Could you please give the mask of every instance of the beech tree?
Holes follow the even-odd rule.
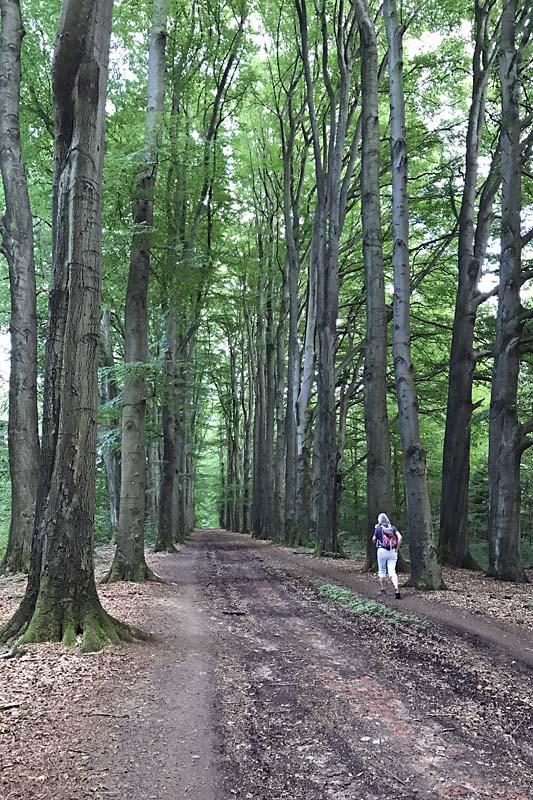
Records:
[[[387,406],[387,311],[385,303],[384,273],[381,224],[380,180],[380,140],[378,102],[378,53],[375,27],[368,6],[364,0],[356,0],[361,47],[362,152],[361,157],[361,213],[363,233],[363,254],[365,269],[366,328],[364,377],[365,389],[365,426],[367,446],[367,504],[368,530],[373,531],[379,513],[390,508],[391,496],[391,472],[389,430]],[[368,563],[373,562],[375,549],[368,536],[367,547]]]
[[[499,43],[499,73],[501,89],[501,176],[502,180],[501,245],[498,302],[489,429],[489,571],[501,580],[524,581],[525,575],[520,560],[520,465],[522,454],[533,442],[527,435],[533,430],[533,420],[522,425],[518,419],[517,398],[520,361],[520,342],[524,320],[519,290],[522,282],[521,261],[521,236],[520,75],[519,53],[516,45],[517,27],[517,0],[504,0]]]
[[[7,547],[1,566],[7,572],[20,572],[29,570],[36,493],[39,451],[37,397],[37,339],[36,294],[33,239],[33,222],[22,150],[19,114],[21,78],[21,49],[24,29],[18,0],[1,0],[0,5],[1,20],[0,43],[0,162],[6,207],[0,226],[2,238],[1,249],[8,263],[11,304],[10,329],[10,367],[8,440],[11,483],[11,519]]]
[[[134,631],[111,618],[102,608],[96,592],[93,563],[94,489],[98,398],[97,357],[101,271],[101,199],[108,55],[111,30],[112,0],[65,0],[62,5],[52,71],[55,120],[55,168],[53,194],[53,272],[50,293],[45,363],[42,449],[30,574],[25,597],[15,615],[0,632],[3,640],[22,634],[22,642],[61,641],[72,646],[80,635],[84,652],[131,637]]]
[[[146,392],[144,369],[147,360],[148,334],[147,298],[150,267],[155,188],[157,175],[164,101],[166,36],[168,0],[153,0],[148,65],[147,108],[145,126],[145,150],[135,183],[133,203],[133,219],[135,228],[132,242],[125,311],[125,359],[128,369],[124,390],[122,423],[120,515],[116,535],[116,553],[107,581],[121,580],[142,581],[155,577],[145,562],[144,535],[146,504],[146,445],[145,438]]]
[[[472,389],[477,361],[474,344],[474,332],[477,310],[487,295],[480,292],[479,287],[492,222],[494,197],[499,184],[498,165],[499,153],[495,151],[491,170],[477,201],[480,152],[484,125],[487,90],[492,67],[497,54],[497,42],[493,37],[495,11],[493,2],[476,0],[474,10],[475,44],[472,62],[472,91],[465,148],[465,173],[458,224],[458,282],[451,347],[445,436],[443,452],[439,552],[441,561],[461,567],[476,567],[467,545],[471,423],[473,410]]]
[[[400,23],[395,0],[384,0],[383,11],[388,43],[388,67],[389,71],[392,174],[392,229],[393,245],[392,258],[394,278],[393,323],[393,352],[400,431],[403,449],[404,475],[407,504],[411,569],[410,582],[416,587],[438,589],[442,583],[440,569],[437,561],[426,475],[426,455],[420,441],[418,404],[411,353],[409,239],[409,221],[407,188],[408,172],[403,71],[403,27]]]

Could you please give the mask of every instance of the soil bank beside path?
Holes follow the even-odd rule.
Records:
[[[483,596],[480,596],[480,614],[476,615],[443,604],[428,603],[428,595],[408,588],[402,590],[402,601],[396,601],[391,590],[384,602],[388,606],[402,612],[421,616],[433,622],[445,625],[459,633],[477,640],[481,646],[495,647],[507,653],[511,659],[516,659],[533,668],[533,630],[508,623],[482,617]],[[370,581],[359,574],[347,571],[343,560],[316,558],[240,534],[220,532],[225,537],[229,537],[236,547],[248,547],[250,543],[269,558],[280,561],[296,569],[298,574],[328,580],[345,587],[363,596],[375,599],[378,587],[374,575]],[[520,618],[522,607],[516,607],[516,617]],[[533,586],[530,586],[530,601],[533,605]]]

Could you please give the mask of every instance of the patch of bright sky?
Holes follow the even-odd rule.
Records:
[[[249,18],[248,29],[248,35],[257,48],[257,53],[256,57],[261,61],[266,61],[273,47],[273,43],[271,39],[267,34],[264,28],[261,16],[258,12],[253,12]]]

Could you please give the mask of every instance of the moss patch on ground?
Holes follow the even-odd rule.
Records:
[[[359,595],[347,589],[331,584],[323,584],[318,588],[321,595],[337,602],[347,607],[356,614],[362,614],[375,615],[383,618],[388,621],[405,624],[423,624],[423,620],[414,615],[404,614],[393,609],[384,604]]]

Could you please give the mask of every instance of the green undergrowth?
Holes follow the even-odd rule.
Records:
[[[347,589],[331,584],[322,584],[319,589],[321,595],[337,602],[347,607],[356,614],[365,614],[379,616],[391,622],[395,622],[405,624],[423,624],[423,620],[413,615],[403,614],[379,602],[358,595]]]

